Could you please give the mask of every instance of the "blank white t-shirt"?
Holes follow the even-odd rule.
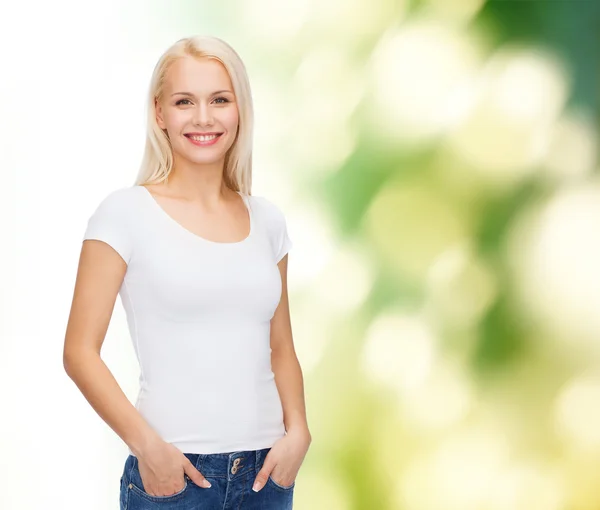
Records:
[[[282,407],[271,366],[270,321],[280,301],[282,282],[277,264],[292,246],[287,230],[285,217],[275,204],[263,197],[239,193],[249,210],[251,222],[250,235],[240,242],[222,243],[207,240],[186,229],[164,210],[144,186],[135,185],[113,191],[102,200],[88,221],[84,238],[104,241],[114,248],[128,265],[119,293],[126,315],[129,330],[140,368],[139,389],[135,407],[162,438],[185,453],[219,453],[267,448],[285,434]]]

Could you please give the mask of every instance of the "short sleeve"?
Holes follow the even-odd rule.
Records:
[[[287,254],[293,245],[288,233],[287,224],[285,216],[280,211],[277,233],[277,241],[276,245],[278,248],[276,255],[276,262],[279,263],[283,257]]]
[[[130,260],[132,252],[132,238],[128,229],[127,212],[127,206],[124,195],[124,191],[118,190],[112,192],[102,200],[88,220],[83,240],[100,240],[110,245],[123,259],[128,265]]]
[[[274,257],[277,264],[279,263],[284,256],[289,252],[293,245],[288,232],[286,217],[280,208],[271,201],[263,197],[263,200],[267,206],[270,241],[273,248]]]

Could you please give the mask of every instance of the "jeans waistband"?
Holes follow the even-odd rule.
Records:
[[[238,451],[225,453],[205,454],[183,453],[190,461],[204,476],[217,477],[227,477],[231,479],[242,476],[247,473],[252,471],[256,473],[259,471],[270,448],[266,448],[258,450]]]

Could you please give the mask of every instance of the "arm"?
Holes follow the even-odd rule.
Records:
[[[65,370],[97,413],[121,438],[137,456],[149,445],[160,437],[141,416],[124,393],[100,356],[101,349],[112,313],[117,295],[127,267],[125,261],[106,243],[96,240],[85,240],[82,247],[71,308],[66,331],[63,355],[63,363]]]
[[[283,407],[284,421],[287,434],[276,442],[267,455],[262,467],[256,476],[253,487],[253,491],[260,491],[265,485],[270,476],[281,485],[290,486],[295,479],[310,445],[312,438],[308,428],[306,415],[302,372],[294,349],[291,328],[287,287],[287,274],[288,254],[279,261],[278,266],[282,281],[282,293],[280,302],[271,321],[271,329],[270,342],[272,351],[271,356],[271,362],[276,384]]]
[[[287,275],[288,255],[285,255],[278,264],[282,282],[282,293],[280,302],[271,321],[271,330],[270,341],[272,352],[271,356],[272,366],[278,391],[282,402],[286,432],[297,436],[310,445],[311,439],[306,416],[303,376],[293,343],[289,306],[287,284]]]

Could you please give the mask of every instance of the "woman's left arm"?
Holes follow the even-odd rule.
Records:
[[[282,282],[282,290],[280,302],[271,321],[271,330],[270,337],[272,370],[275,376],[276,384],[282,403],[286,433],[303,436],[306,441],[310,442],[310,434],[307,422],[303,376],[299,361],[296,354],[292,334],[287,285],[287,277],[288,255],[286,254],[278,264]]]
[[[287,275],[288,255],[286,254],[278,264],[282,282],[282,290],[280,302],[271,320],[270,344],[271,348],[271,362],[277,388],[282,404],[285,427],[287,434],[276,443],[266,457],[263,467],[256,477],[258,490],[266,483],[266,479],[271,475],[282,485],[289,485],[295,478],[312,440],[307,421],[302,370],[294,348],[289,307],[287,284]]]

